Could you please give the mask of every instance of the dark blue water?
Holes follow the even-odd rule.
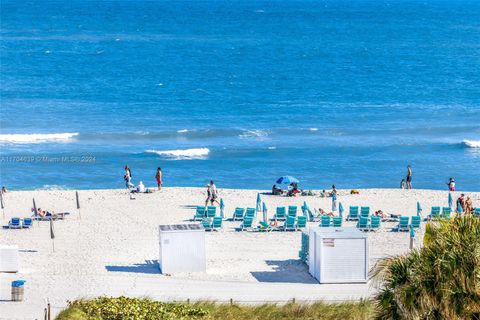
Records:
[[[134,182],[153,184],[156,166],[163,167],[165,186],[199,186],[214,178],[220,187],[270,188],[274,180],[284,174],[296,176],[305,188],[323,188],[335,183],[339,188],[368,187],[397,187],[405,174],[407,163],[413,165],[413,187],[442,189],[450,176],[455,178],[459,189],[480,191],[480,1],[99,1],[1,1],[0,184],[17,189],[52,187],[77,188],[123,188],[123,166],[128,163],[132,170]]]

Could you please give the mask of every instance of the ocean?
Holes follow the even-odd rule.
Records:
[[[333,183],[339,188],[398,188],[409,163],[413,168],[413,188],[446,189],[447,178],[454,177],[459,190],[480,191],[480,1],[344,1],[248,1],[20,1],[2,0],[1,5],[0,88],[0,184],[10,189],[55,189],[124,188],[123,168],[127,163],[132,169],[133,182],[154,185],[156,167],[162,167],[165,186],[203,186],[213,178],[218,187],[270,189],[278,177],[288,174],[299,179],[301,188],[329,189]]]

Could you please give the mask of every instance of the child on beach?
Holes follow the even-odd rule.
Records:
[[[405,179],[402,179],[401,181],[400,188],[402,189],[406,189],[406,184]]]
[[[158,167],[157,170],[155,178],[157,182],[158,190],[161,190],[162,180],[162,172],[160,167]]]

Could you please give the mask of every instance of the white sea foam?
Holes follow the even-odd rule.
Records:
[[[274,146],[269,146],[268,149],[270,150],[274,150],[277,148]]]
[[[177,130],[177,133],[186,133],[190,131],[187,129],[180,129],[182,130]]]
[[[0,143],[23,144],[41,143],[56,142],[68,142],[73,138],[79,135],[78,133],[54,133],[50,134],[0,134]]]
[[[261,138],[266,137],[268,136],[268,132],[264,130],[257,129],[255,130],[246,130],[241,134],[238,136],[241,138]]]
[[[463,140],[463,144],[468,147],[471,148],[480,148],[480,140]]]
[[[313,131],[318,131],[318,128],[309,128],[310,131],[315,132]]]
[[[175,160],[186,160],[201,159],[199,160],[206,159],[210,152],[209,148],[193,148],[191,149],[168,150],[146,150],[147,153],[154,153],[168,159]]]

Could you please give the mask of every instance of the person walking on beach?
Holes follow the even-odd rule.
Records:
[[[205,207],[207,207],[209,202],[210,200],[211,202],[211,195],[210,184],[208,184],[206,185],[207,189],[207,197],[205,201]]]
[[[409,166],[408,164],[407,169],[406,184],[406,188],[408,189],[412,189],[412,172],[410,164]]]
[[[452,178],[450,178],[449,181],[449,183],[447,183],[449,190],[450,191],[455,191],[455,180]]]
[[[124,178],[126,185],[127,189],[134,187],[133,182],[132,184],[131,179],[132,177],[130,168],[129,168],[127,164],[125,167],[125,173]]]
[[[157,168],[157,169],[155,178],[157,183],[158,189],[159,190],[161,190],[162,180],[162,172],[160,167]]]
[[[210,188],[210,192],[211,196],[210,201],[213,206],[215,202],[219,205],[220,205],[219,201],[218,200],[218,191],[216,185],[215,185],[213,180],[210,180],[210,185],[209,183]]]

